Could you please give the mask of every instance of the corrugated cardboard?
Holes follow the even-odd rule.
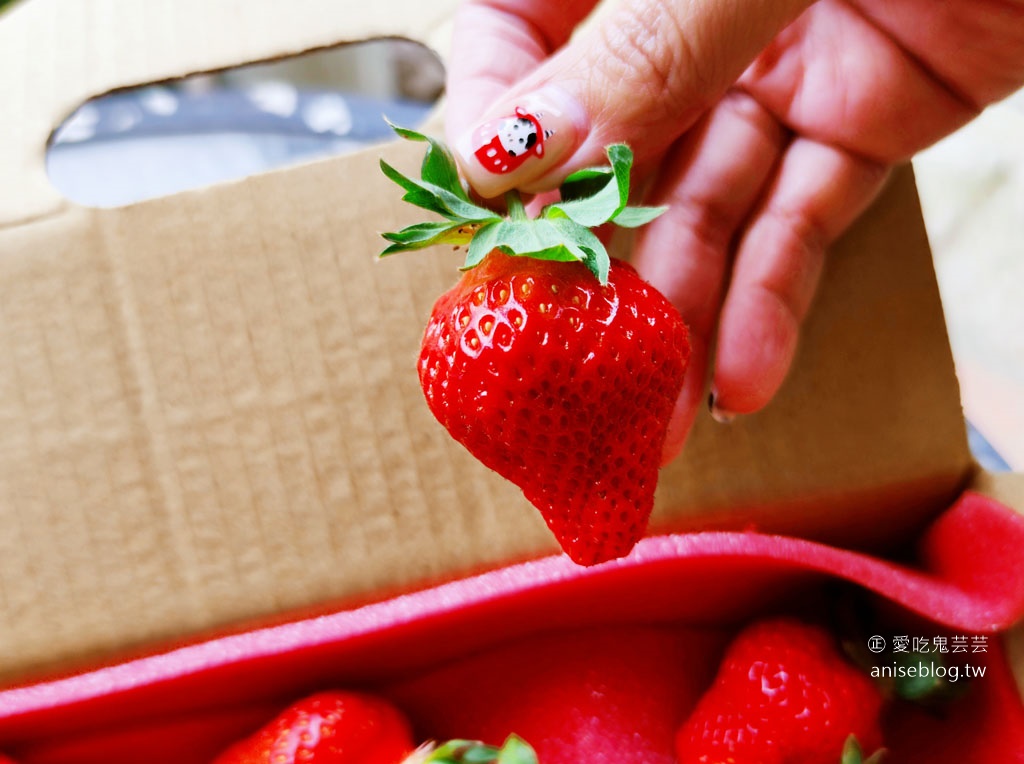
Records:
[[[422,402],[413,364],[432,300],[456,279],[456,256],[439,252],[375,262],[380,230],[393,230],[417,217],[376,169],[379,156],[409,171],[418,163],[419,148],[397,144],[119,209],[84,209],[61,198],[45,178],[44,151],[50,132],[81,102],[111,90],[382,35],[402,35],[444,50],[454,0],[426,4],[405,0],[373,4],[312,0],[294,2],[30,0],[0,18],[0,257],[0,680],[9,681],[83,662],[113,660],[129,651],[345,601],[362,600],[557,550],[544,525],[516,489],[477,464],[439,428]],[[911,174],[903,169],[871,211],[833,249],[792,377],[768,411],[724,427],[701,417],[682,457],[663,471],[652,530],[752,524],[851,545],[887,545],[906,538],[972,480],[1016,506],[1024,506],[1022,483],[977,476],[967,445],[943,318]]]

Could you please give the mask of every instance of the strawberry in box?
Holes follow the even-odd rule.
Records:
[[[838,762],[847,744],[859,750],[876,751],[882,743],[881,722],[883,699],[881,691],[867,674],[845,660],[831,635],[821,627],[789,619],[770,619],[753,624],[742,631],[730,645],[714,683],[676,735],[676,748],[679,764],[708,764],[713,761],[734,764],[813,764],[817,762]],[[842,764],[854,764],[853,753]]]
[[[628,558],[602,566],[580,567],[562,555],[511,566],[359,607],[221,638],[0,694],[0,739],[4,751],[23,764],[113,764],[143,760],[155,764],[206,764],[245,735],[254,733],[290,702],[320,688],[358,688],[386,699],[410,718],[414,745],[430,738],[487,736],[490,746],[502,745],[502,735],[519,728],[545,764],[567,764],[576,747],[599,760],[636,764],[673,760],[679,739],[692,742],[692,728],[722,692],[709,684],[732,632],[801,601],[821,620],[834,582],[852,583],[882,618],[881,634],[962,634],[985,638],[986,652],[966,656],[986,674],[964,685],[964,691],[938,705],[924,707],[888,696],[881,717],[883,742],[894,761],[916,764],[1004,764],[1024,757],[1024,708],[1005,658],[999,633],[1024,617],[1024,571],[1018,550],[1024,543],[1024,518],[988,499],[967,493],[928,529],[919,546],[917,568],[805,540],[757,533],[707,532],[646,538]],[[874,732],[856,729],[865,747],[875,744]],[[867,695],[856,702],[869,711],[875,704]]]
[[[673,764],[672,744],[677,728],[703,693],[720,650],[721,633],[714,629],[690,629],[668,625],[627,625],[577,629],[567,629],[523,639],[447,664],[391,688],[388,693],[416,719],[421,730],[440,737],[469,737],[498,742],[511,734],[519,735],[534,747],[541,764],[570,764],[577,761]],[[466,702],[440,700],[467,698]]]
[[[408,723],[401,711],[382,699],[366,694],[334,691],[318,693],[290,706],[271,722],[250,737],[237,743],[216,758],[213,764],[295,764],[302,762],[325,764],[399,764],[411,754],[414,748]]]

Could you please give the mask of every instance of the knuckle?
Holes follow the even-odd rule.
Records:
[[[675,190],[669,201],[670,208],[677,210],[677,214],[685,220],[685,224],[690,235],[707,246],[710,250],[721,253],[727,252],[734,237],[739,221],[729,201],[688,188]]]
[[[764,303],[773,307],[771,313],[775,316],[779,326],[786,332],[797,332],[804,316],[803,312],[796,303],[791,290],[786,289],[777,284],[759,283],[752,285],[752,291],[759,293],[761,298]]]
[[[787,205],[776,205],[769,208],[767,213],[773,221],[787,248],[794,251],[802,251],[805,255],[809,255],[813,252],[823,249],[827,238],[824,224],[820,221],[805,208]]]
[[[630,116],[640,121],[655,122],[670,119],[675,120],[697,114],[710,102],[708,80],[703,69],[702,58],[696,52],[686,28],[672,13],[666,12],[664,5],[647,1],[635,3],[614,13],[600,28],[603,54],[596,63],[608,81],[625,83],[635,96],[631,101],[636,113]]]
[[[824,260],[824,254],[828,239],[823,224],[805,210],[780,206],[771,209],[769,215],[774,224],[775,252],[771,253],[778,265],[757,284],[761,289],[777,301],[797,326],[802,322],[810,307]]]

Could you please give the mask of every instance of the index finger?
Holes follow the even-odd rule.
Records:
[[[450,141],[470,128],[496,100],[514,84],[566,43],[576,27],[594,8],[597,0],[565,0],[553,3],[549,0],[469,0],[461,5],[456,13],[447,80],[446,131]]]

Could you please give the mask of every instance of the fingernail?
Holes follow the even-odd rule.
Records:
[[[470,185],[482,198],[492,198],[514,188],[521,188],[548,172],[568,158],[577,147],[582,131],[580,126],[585,118],[584,112],[570,95],[557,86],[549,85],[536,92],[522,97],[492,112],[491,116],[456,140],[454,147],[461,167]]]
[[[735,420],[737,414],[724,410],[718,406],[716,400],[716,394],[713,390],[708,397],[708,406],[710,414],[715,421],[722,424],[727,424]]]

